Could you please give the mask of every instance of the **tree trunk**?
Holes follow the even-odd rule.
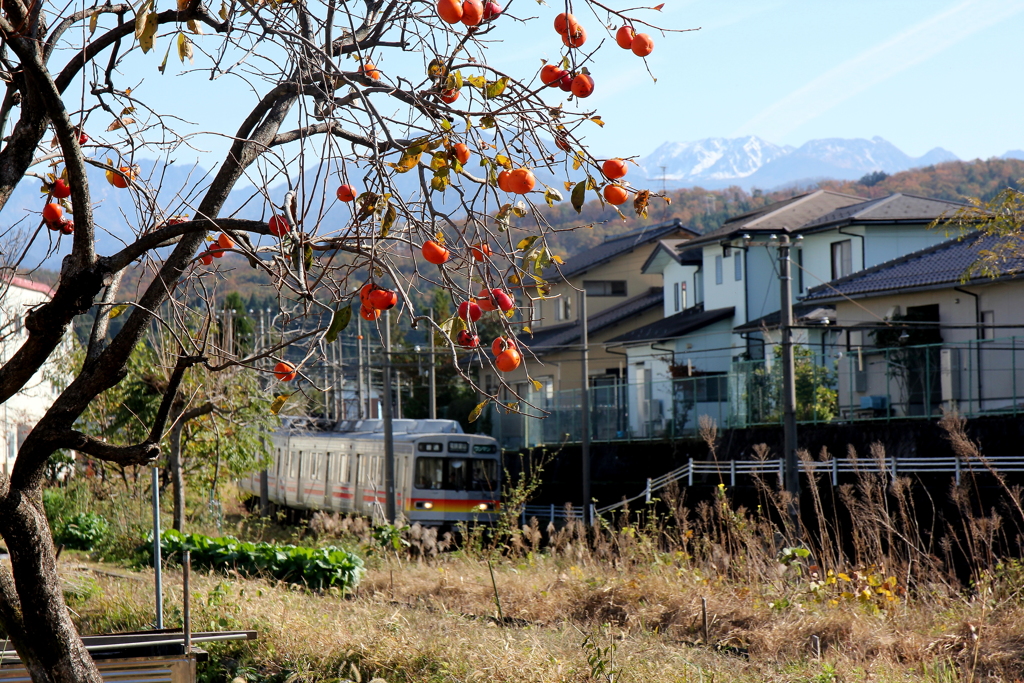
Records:
[[[172,486],[173,508],[173,529],[182,533],[184,526],[185,507],[184,494],[184,484],[181,457],[181,439],[184,422],[178,414],[169,435],[168,464]]]
[[[40,489],[36,488],[32,495],[14,493],[0,499],[0,533],[7,543],[12,565],[13,584],[5,569],[0,570],[0,621],[35,683],[103,683],[79,636],[64,601],[50,530],[42,509]]]

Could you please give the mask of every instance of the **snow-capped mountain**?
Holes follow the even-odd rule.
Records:
[[[660,181],[664,178],[666,185],[672,187],[702,186],[711,189],[735,185],[748,189],[755,187],[769,189],[789,184],[826,179],[856,179],[875,171],[890,173],[959,159],[956,155],[937,147],[917,159],[909,156],[887,141],[877,136],[871,139],[844,139],[834,138],[809,141],[799,147],[775,145],[755,136],[738,138],[712,138],[686,143],[665,143],[639,162],[649,180]]]

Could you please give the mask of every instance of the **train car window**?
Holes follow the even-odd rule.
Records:
[[[443,444],[439,443],[431,442],[419,442],[418,445],[418,452],[443,452]]]
[[[498,485],[498,463],[495,459],[418,457],[415,464],[415,473],[414,484],[416,488],[430,490],[477,491],[494,491]]]
[[[420,457],[416,459],[415,476],[415,484],[416,488],[429,490],[438,490],[444,488],[445,472],[445,459],[441,458],[427,457]]]
[[[496,460],[486,459],[472,459],[472,473],[471,478],[472,490],[484,490],[491,491],[496,489],[497,485],[497,480],[498,464]]]
[[[350,456],[347,454],[340,454],[338,458],[339,462],[336,468],[336,481],[340,483],[347,482],[350,463]]]
[[[469,443],[461,441],[448,441],[448,452],[453,453],[469,453]]]
[[[318,452],[311,453],[310,472],[310,480],[316,480],[320,479],[321,464],[323,460],[323,454]]]
[[[473,454],[495,454],[497,451],[497,446],[493,444],[475,444],[473,447]]]
[[[301,457],[301,450],[297,455],[295,451],[289,451],[289,466],[288,468],[289,478],[296,478],[298,474],[298,464]]]

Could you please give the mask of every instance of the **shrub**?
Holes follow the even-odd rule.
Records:
[[[355,589],[364,572],[364,563],[357,555],[333,546],[315,549],[289,545],[243,542],[231,537],[214,538],[199,534],[183,534],[172,529],[161,533],[161,550],[167,560],[181,561],[183,551],[190,551],[193,566],[222,571],[233,570],[243,575],[256,576],[268,576],[287,582],[305,585],[314,590],[337,588],[345,592]]]
[[[101,542],[109,533],[110,527],[106,519],[98,514],[90,512],[80,512],[66,520],[61,529],[55,538],[56,543],[61,544],[70,549],[89,551]]]

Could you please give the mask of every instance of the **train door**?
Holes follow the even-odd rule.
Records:
[[[363,481],[365,478],[365,464],[366,458],[365,454],[357,453],[354,456],[354,468],[351,487],[352,495],[352,510],[355,512],[364,512],[364,490]]]
[[[332,509],[333,498],[332,494],[333,490],[333,470],[336,465],[334,461],[336,455],[329,450],[324,453],[323,475],[322,479],[324,488],[321,506],[326,509]]]

